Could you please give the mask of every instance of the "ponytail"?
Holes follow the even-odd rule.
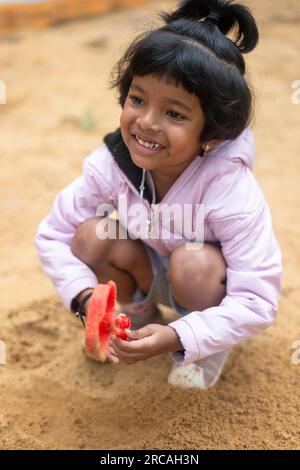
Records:
[[[255,48],[259,40],[259,34],[255,20],[248,7],[238,4],[233,4],[232,0],[183,0],[175,11],[171,13],[166,13],[162,12],[160,16],[167,25],[181,19],[193,20],[216,26],[225,36],[232,32],[234,36],[232,41],[240,51],[242,53],[249,53]]]

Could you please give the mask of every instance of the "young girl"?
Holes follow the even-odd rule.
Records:
[[[244,53],[254,50],[259,38],[255,20],[247,7],[226,0],[185,0],[174,12],[161,14],[164,25],[140,36],[131,44],[116,66],[111,84],[117,88],[122,109],[119,129],[104,138],[105,144],[96,150],[84,161],[84,174],[60,192],[49,215],[39,226],[36,241],[43,269],[51,279],[66,308],[74,312],[87,311],[91,292],[96,285],[112,279],[117,283],[120,310],[131,314],[135,330],[128,332],[130,341],[112,340],[108,355],[108,361],[131,364],[162,353],[170,353],[175,360],[168,379],[171,384],[188,387],[208,388],[217,381],[229,352],[234,345],[262,331],[272,324],[278,307],[282,270],[280,249],[272,228],[270,209],[252,172],[255,153],[252,133],[249,129],[253,108],[253,97],[245,75]],[[201,206],[203,218],[203,233],[198,227],[195,234],[176,230],[182,216],[182,207],[192,208],[191,225],[193,229]],[[173,307],[181,316],[168,325],[160,324],[158,302]],[[144,215],[139,217],[139,223],[147,226],[138,232],[135,213],[142,206]],[[112,223],[118,229],[105,238],[103,234]],[[173,212],[172,228],[167,229],[164,221]],[[114,222],[107,214],[117,209],[119,220]]]

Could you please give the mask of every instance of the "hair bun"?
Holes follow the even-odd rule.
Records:
[[[239,49],[241,53],[247,53],[252,51],[256,46],[259,39],[259,35],[255,19],[252,14],[249,8],[241,4],[233,3],[233,0],[182,0],[176,10],[170,13],[161,12],[160,16],[164,21],[167,24],[184,19],[198,21],[204,24],[210,23],[216,25],[224,35],[231,33],[233,37],[230,38],[235,45]]]
[[[213,13],[208,13],[210,14],[206,17],[206,21],[209,21],[214,24],[218,26],[220,22],[220,15],[215,12],[211,12]]]

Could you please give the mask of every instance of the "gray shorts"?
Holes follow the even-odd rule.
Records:
[[[149,255],[153,274],[153,280],[149,290],[146,296],[138,289],[135,293],[134,298],[134,302],[144,302],[150,304],[155,304],[160,303],[173,309],[182,316],[187,315],[189,312],[178,304],[173,297],[171,287],[166,275],[166,273],[169,261],[169,256],[164,256],[159,254],[145,243],[143,243]]]

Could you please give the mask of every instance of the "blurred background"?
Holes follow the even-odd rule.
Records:
[[[80,351],[81,330],[64,311],[48,278],[42,273],[33,241],[39,221],[48,214],[57,192],[81,173],[83,159],[102,143],[102,136],[118,127],[120,110],[115,93],[109,89],[110,71],[131,40],[141,31],[159,25],[158,10],[176,7],[177,2],[172,0],[58,1],[0,1],[0,79],[6,90],[6,103],[0,104],[0,194],[1,216],[0,222],[1,338],[7,342],[7,366],[2,366],[0,378],[5,412],[1,420],[4,432],[0,433],[0,448],[200,448],[300,448],[299,405],[300,365],[291,364],[292,344],[300,338],[300,275],[300,224],[299,220],[300,188],[299,129],[300,107],[300,6],[299,0],[245,0],[257,19],[262,40],[256,50],[247,56],[248,76],[256,95],[256,111],[253,126],[257,147],[257,159],[254,173],[270,205],[274,226],[284,257],[284,271],[282,297],[276,324],[264,334],[237,347],[218,388],[208,393],[171,390],[165,380],[170,361],[160,357],[131,368],[120,366],[114,368],[87,363]],[[63,410],[56,405],[64,402],[69,401]],[[113,398],[115,411],[111,414],[110,403]],[[131,400],[133,389],[138,396]]]

